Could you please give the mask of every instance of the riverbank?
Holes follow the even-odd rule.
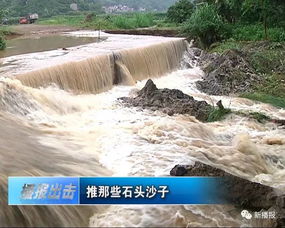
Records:
[[[112,34],[118,34],[135,35],[144,35],[155,36],[174,37],[183,37],[179,32],[177,29],[169,28],[147,28],[145,29],[132,29],[114,30],[104,30],[104,32]]]
[[[83,29],[104,30],[117,30],[140,29],[144,29],[148,28],[153,29],[161,29],[170,28],[174,30],[177,29],[177,25],[166,20],[166,13],[129,13],[117,15],[113,14],[107,14],[97,15],[93,13],[88,14],[68,15],[55,16],[50,18],[44,18],[39,20],[37,24],[44,25],[58,25],[69,26]]]
[[[74,27],[59,25],[46,25],[31,24],[27,24],[23,25],[18,25],[10,26],[5,29],[7,32],[6,31],[7,39],[15,38],[12,35],[17,36],[27,37],[36,36],[54,35],[59,34],[65,32],[67,32],[76,31],[80,29]]]
[[[202,91],[212,95],[234,95],[270,104],[280,108],[285,108],[285,61],[285,42],[273,42],[267,41],[245,42],[230,41],[226,42],[213,44],[208,51],[203,51],[199,49],[192,49],[198,59],[198,64],[206,73],[202,81],[197,82],[198,88]]]

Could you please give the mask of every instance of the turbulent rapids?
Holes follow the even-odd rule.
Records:
[[[285,119],[285,110],[241,98],[209,96],[197,90],[195,83],[204,73],[191,62],[192,68],[185,68],[184,64],[189,54],[187,44],[183,39],[152,38],[156,41],[143,46],[126,42],[114,51],[107,42],[100,47],[106,46],[106,50],[93,53],[89,46],[85,47],[87,58],[70,60],[59,53],[45,53],[29,55],[28,59],[34,58],[33,69],[25,68],[26,72],[20,74],[16,68],[10,67],[10,78],[8,71],[4,72],[0,82],[0,121],[1,127],[0,136],[0,190],[3,197],[7,195],[7,176],[168,176],[172,167],[177,164],[192,164],[196,159],[218,167],[235,175],[284,190],[285,186],[285,140],[284,136],[285,130],[272,123],[261,124],[251,119],[233,114],[223,121],[212,123],[202,123],[190,115],[179,115],[169,116],[163,113],[123,106],[117,99],[121,97],[133,96],[145,85],[146,79],[153,78],[158,88],[178,89],[198,100],[204,100],[212,105],[221,99],[225,106],[235,110],[263,112],[269,116],[281,119]],[[18,206],[8,207],[6,196],[0,199],[0,224],[6,226],[133,226],[167,227],[180,226],[235,226],[248,225],[269,227],[268,220],[261,224],[259,220],[243,221],[240,217],[240,211],[231,206],[115,206],[93,207],[48,207]],[[36,63],[41,61],[42,56],[48,56],[54,64],[36,68]],[[13,61],[22,66],[28,66],[16,58],[6,58],[3,63]],[[280,142],[270,145],[269,140]],[[133,38],[142,42],[142,38]]]

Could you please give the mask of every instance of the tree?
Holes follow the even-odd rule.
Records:
[[[190,18],[191,14],[193,13],[194,5],[193,3],[188,0],[179,0],[179,1],[169,8],[167,14],[167,18],[171,21],[177,23],[181,23],[185,21]]]
[[[240,19],[241,13],[241,2],[244,0],[195,0],[194,2],[197,6],[197,4],[206,3],[212,5],[214,5],[216,8],[218,13],[225,19],[229,22],[231,23],[235,23],[236,21]]]
[[[202,45],[207,48],[213,43],[222,40],[227,37],[229,32],[226,25],[214,6],[207,4],[203,4],[197,8],[191,16],[189,20],[186,21],[183,30],[184,33],[192,38],[198,39]]]
[[[2,21],[4,19],[7,14],[7,10],[0,9],[0,25]]]
[[[282,2],[275,1],[263,0],[244,0],[243,5],[243,14],[248,21],[257,21],[263,23],[264,31],[264,39],[268,40],[268,32],[269,24],[273,24],[272,23],[272,18],[278,17],[275,20],[280,21],[280,18],[282,21],[282,15],[284,21],[284,10],[281,14],[279,18],[278,16],[278,12],[281,6],[281,10],[282,8]],[[284,4],[283,2],[283,6],[284,8]],[[270,17],[271,19],[269,22]]]

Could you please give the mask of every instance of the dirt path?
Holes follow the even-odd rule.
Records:
[[[18,25],[12,26],[12,30],[16,33],[20,34],[26,37],[28,36],[37,35],[43,35],[58,34],[58,33],[74,31],[79,30],[79,29],[72,27],[65,26],[51,25],[40,25],[32,24],[29,24],[25,25]]]

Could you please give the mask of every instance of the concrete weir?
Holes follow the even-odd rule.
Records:
[[[135,81],[153,77],[158,77],[179,68],[184,52],[187,48],[187,44],[185,40],[180,38],[172,38],[145,36],[113,35],[102,33],[103,38],[102,42],[85,45],[64,50],[60,50],[9,57],[3,61],[5,75],[9,76],[13,75],[25,85],[32,87],[46,87],[52,84],[56,84],[60,88],[66,90],[70,90],[76,93],[96,93],[106,91],[116,84],[133,84]],[[88,36],[89,33],[75,32],[67,35],[83,36],[82,35]],[[5,71],[5,61],[7,70]]]

